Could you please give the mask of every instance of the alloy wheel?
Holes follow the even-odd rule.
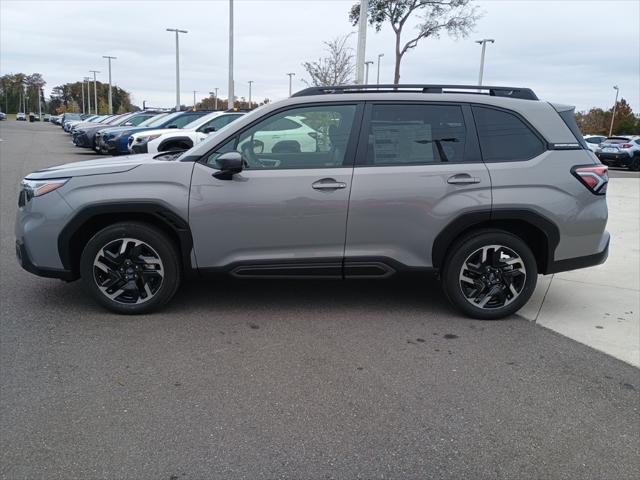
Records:
[[[526,278],[526,268],[523,260],[514,250],[502,245],[487,245],[476,250],[463,262],[459,275],[459,284],[462,292],[467,301],[476,307],[484,309],[495,309],[504,307],[514,301],[522,292],[525,286]]]
[[[157,252],[148,244],[138,239],[132,238],[121,238],[109,242],[98,251],[93,262],[93,270],[94,280],[99,290],[109,299],[116,302],[126,304],[138,304],[146,302],[153,298],[160,289],[164,278],[164,267],[161,259]]]

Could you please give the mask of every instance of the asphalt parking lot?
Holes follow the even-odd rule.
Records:
[[[443,300],[438,284],[429,278],[380,281],[222,281],[185,284],[168,308],[154,315],[122,318],[99,309],[83,292],[80,284],[37,278],[21,270],[15,259],[13,225],[19,179],[34,169],[94,157],[72,146],[69,137],[54,125],[1,122],[0,127],[0,409],[0,479],[139,479],[286,478],[509,479],[513,478],[614,479],[636,478],[640,463],[640,370],[517,316],[502,322],[479,322],[458,316]],[[611,175],[637,176],[624,171]]]

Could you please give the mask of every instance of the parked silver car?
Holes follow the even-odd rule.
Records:
[[[607,137],[603,135],[586,135],[583,137],[586,143],[588,148],[592,151],[595,152],[599,146]]]
[[[595,154],[603,164],[618,167],[626,167],[633,171],[640,171],[640,136],[616,136],[608,138],[601,143],[596,150]]]
[[[404,272],[438,272],[447,298],[461,311],[474,318],[497,319],[514,313],[529,300],[539,275],[596,265],[607,258],[609,241],[606,198],[607,170],[587,147],[575,124],[573,107],[540,102],[529,88],[481,87],[487,95],[477,95],[478,86],[404,85],[308,88],[287,99],[252,111],[183,154],[144,155],[73,163],[28,174],[21,184],[16,225],[16,251],[23,268],[38,275],[73,280],[81,278],[91,295],[103,306],[120,313],[142,313],[161,307],[173,297],[184,277],[228,273],[237,277],[266,278],[289,277],[381,278]],[[319,143],[274,138],[291,117],[310,127]]]

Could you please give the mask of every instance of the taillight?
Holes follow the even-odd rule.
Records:
[[[606,193],[608,182],[608,167],[603,165],[596,166],[576,166],[572,168],[571,173],[584,185],[593,193],[599,195],[603,195]]]
[[[631,148],[634,146],[631,144],[623,144],[619,147],[624,148]]]

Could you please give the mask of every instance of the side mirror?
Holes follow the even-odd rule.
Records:
[[[212,174],[213,177],[222,180],[231,180],[233,175],[241,172],[243,168],[243,162],[241,154],[238,152],[227,152],[219,156],[216,161],[220,170]]]
[[[122,125],[125,126],[130,126],[134,124],[130,121],[126,122]]]
[[[171,124],[166,127],[167,128],[178,128],[176,124]]]
[[[202,132],[208,134],[217,130],[216,129],[214,126],[208,126],[202,130]]]

